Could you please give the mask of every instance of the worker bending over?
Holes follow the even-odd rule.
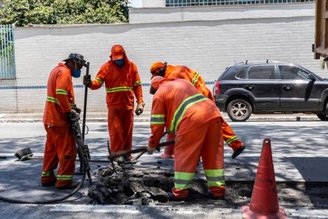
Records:
[[[159,143],[165,128],[175,134],[174,157],[174,186],[171,193],[168,193],[169,200],[184,200],[188,198],[193,178],[197,167],[198,162],[202,157],[203,166],[210,194],[214,198],[220,198],[224,197],[225,190],[224,171],[223,141],[222,134],[222,117],[214,102],[200,94],[196,88],[188,81],[181,79],[165,79],[160,76],[155,76],[151,81],[151,93],[154,94],[152,103],[151,118],[151,134],[147,149],[148,153],[152,154],[156,147]]]
[[[202,94],[210,99],[214,101],[213,95],[207,87],[205,82],[201,75],[195,71],[185,66],[175,65],[177,66],[169,65],[165,62],[155,62],[150,66],[150,71],[153,77],[157,75],[161,76],[165,78],[172,79],[180,78],[188,81],[197,88],[198,92]],[[244,144],[236,135],[231,127],[225,122],[222,117],[223,140],[233,149],[232,159],[236,157],[246,148]],[[172,156],[173,149],[173,145],[171,146],[167,146],[163,155],[161,155],[164,159]],[[174,139],[174,135],[173,137],[171,133],[167,138],[168,141]]]

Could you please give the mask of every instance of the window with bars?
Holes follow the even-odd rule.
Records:
[[[0,80],[3,79],[15,79],[16,77],[15,61],[14,40],[14,25],[0,25]]]
[[[270,4],[285,3],[289,3],[310,2],[315,2],[315,0],[166,0],[166,7],[171,7],[192,6],[213,6],[218,5],[216,6],[223,5],[231,5],[250,4]]]

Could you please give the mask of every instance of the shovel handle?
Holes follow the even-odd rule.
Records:
[[[139,153],[133,160],[136,160],[140,158],[146,151],[143,151]]]
[[[115,158],[123,156],[128,154],[132,154],[141,152],[145,152],[147,151],[147,147],[142,147],[128,151],[125,151],[121,153],[116,153],[118,154],[108,156],[108,159],[111,160],[115,159]],[[176,142],[174,141],[166,141],[168,142],[163,142],[158,144],[157,148],[158,148],[174,144]],[[140,154],[139,158],[141,156]]]

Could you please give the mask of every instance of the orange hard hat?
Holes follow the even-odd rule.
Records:
[[[118,44],[117,44],[113,46],[111,50],[111,54],[110,56],[112,61],[118,60],[123,58],[125,53],[123,46],[122,46]]]
[[[159,76],[154,76],[151,80],[151,87],[152,87],[157,90],[159,87],[160,83],[164,78],[165,77]]]
[[[155,73],[158,69],[166,67],[164,66],[166,65],[162,62],[156,62],[152,63],[152,64],[150,68],[150,70],[151,74],[155,74]]]

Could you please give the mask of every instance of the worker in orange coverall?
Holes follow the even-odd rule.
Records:
[[[165,62],[155,62],[150,66],[150,71],[153,77],[157,75],[170,79],[180,78],[188,81],[197,88],[199,92],[210,99],[214,101],[214,98],[211,92],[207,87],[204,80],[200,74],[189,68],[185,66],[178,66],[169,65]],[[223,138],[226,143],[233,149],[234,153],[232,154],[232,158],[236,158],[245,148],[244,144],[236,135],[231,127],[222,119]],[[165,152],[160,157],[166,158],[170,158],[173,153],[173,145],[165,147]],[[173,134],[167,134],[167,141],[175,139]]]
[[[220,198],[224,197],[225,190],[224,173],[224,167],[222,127],[222,117],[214,102],[205,97],[188,81],[181,79],[167,79],[160,76],[155,76],[151,82],[151,93],[155,93],[153,97],[151,116],[151,134],[147,149],[148,153],[152,154],[156,147],[159,143],[165,128],[176,135],[175,139],[174,154],[174,186],[172,193],[168,193],[169,200],[184,200],[188,198],[193,178],[197,167],[198,162],[202,157],[203,166],[207,181],[210,196],[213,198]]]
[[[89,75],[84,77],[84,84],[92,89],[99,89],[105,82],[106,96],[106,100],[108,111],[108,126],[110,141],[110,146],[109,150],[111,155],[131,150],[132,146],[133,117],[134,101],[134,96],[135,94],[137,105],[135,112],[138,117],[142,113],[145,105],[143,100],[142,89],[140,78],[136,64],[129,60],[122,45],[114,45],[111,50],[110,60],[103,64],[100,68],[94,80],[91,80]],[[131,155],[129,155],[124,157],[123,161],[127,161],[131,160]]]
[[[41,180],[42,186],[49,186],[54,185],[60,189],[73,188],[78,185],[72,181],[75,168],[76,149],[74,136],[71,127],[70,117],[75,117],[81,111],[76,106],[74,100],[74,93],[72,80],[72,76],[76,78],[80,77],[81,69],[85,64],[84,56],[76,53],[71,53],[64,63],[60,63],[52,70],[48,79],[47,90],[47,97],[43,119],[44,125],[47,135],[44,153],[43,166]],[[59,162],[59,167],[57,177],[55,176],[54,171],[57,167]]]

